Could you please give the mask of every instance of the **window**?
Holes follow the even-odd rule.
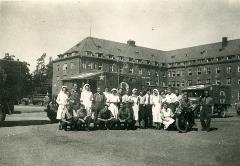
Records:
[[[141,70],[140,68],[138,73],[141,75],[142,75],[142,68]]]
[[[150,81],[147,81],[146,84],[148,86],[150,86]]]
[[[92,52],[90,51],[86,51],[86,55],[89,56],[94,56]]]
[[[181,76],[181,71],[177,71],[176,74],[177,76]]]
[[[89,69],[93,69],[93,64],[92,63],[88,63],[87,68]]]
[[[58,82],[60,81],[60,77],[58,75],[56,78],[57,83]]]
[[[155,85],[159,86],[159,81],[157,81],[156,80]]]
[[[172,77],[175,77],[176,76],[176,72],[174,71],[172,71]]]
[[[191,86],[192,84],[192,80],[188,80],[188,86]]]
[[[191,76],[192,74],[192,70],[190,68],[188,71],[188,75]]]
[[[99,63],[98,66],[98,70],[102,70],[103,68],[103,67],[102,63]]]
[[[177,81],[176,84],[177,87],[181,86],[180,85],[180,81]]]
[[[228,55],[230,56],[227,56],[227,60],[230,60],[234,58],[236,56],[232,55]]]
[[[208,66],[206,69],[206,74],[210,74],[211,72],[210,68]]]
[[[97,64],[95,62],[94,66],[94,69],[97,69]]]
[[[240,79],[238,79],[238,83],[240,86]]]
[[[75,69],[75,65],[72,61],[70,64],[70,68],[71,70]]]
[[[142,63],[142,59],[137,59],[138,64],[139,63]]]
[[[122,73],[123,73],[123,66],[119,66],[119,72]]]
[[[163,76],[165,79],[166,75],[166,72],[163,72],[162,74],[162,78]]]
[[[63,74],[66,74],[67,72],[67,64],[66,62],[63,66]]]
[[[60,65],[57,65],[57,71],[60,71]]]
[[[210,84],[210,79],[207,79],[206,82],[206,84]]]
[[[123,60],[123,57],[122,56],[118,56],[119,60]]]
[[[159,63],[157,62],[155,62],[155,66],[159,66]]]
[[[172,87],[175,87],[176,86],[176,82],[174,81],[172,81]]]
[[[181,83],[181,87],[184,87],[185,86],[185,82],[183,80]]]
[[[231,66],[228,66],[227,69],[227,73],[231,73]]]
[[[150,70],[147,70],[147,73],[150,77],[151,73]]]
[[[201,80],[197,80],[197,84],[201,84]]]
[[[217,79],[216,82],[217,85],[220,85],[221,84],[220,80]]]
[[[87,68],[87,66],[85,62],[82,63],[82,68],[85,69]]]
[[[103,53],[97,53],[98,58],[102,58],[103,57]]]
[[[110,59],[114,59],[114,55],[111,55],[110,53],[109,58]]]
[[[168,76],[170,79],[171,75],[171,71],[168,72]]]
[[[133,68],[131,66],[129,69],[129,73],[133,74]]]
[[[213,60],[213,58],[209,58],[208,57],[207,62],[212,62]]]
[[[225,57],[217,57],[217,61],[222,61],[224,58]]]
[[[219,74],[220,72],[220,67],[216,67],[216,74]]]
[[[240,101],[240,91],[238,91],[238,101]]]
[[[147,64],[150,64],[150,60],[146,60]]]
[[[227,78],[227,84],[230,85],[231,83],[231,78]]]
[[[181,74],[180,76],[184,76],[184,71],[182,69]]]
[[[197,70],[197,74],[200,75],[201,73],[201,68],[198,68]]]
[[[132,62],[133,60],[133,58],[129,58],[129,61]]]
[[[238,65],[238,72],[240,72],[240,65]]]
[[[159,74],[156,70],[155,74],[158,78]]]
[[[110,64],[109,69],[110,72],[114,72],[114,68],[112,64],[111,66]]]

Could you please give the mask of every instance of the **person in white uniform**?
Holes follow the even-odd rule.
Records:
[[[57,115],[56,119],[59,120],[59,129],[62,129],[60,121],[62,117],[62,113],[67,109],[66,105],[68,104],[69,97],[67,91],[67,86],[62,86],[62,87],[57,97],[56,101],[58,105]]]
[[[109,101],[112,94],[110,93],[108,88],[106,87],[104,92],[102,93],[105,95],[106,101],[106,105],[107,103],[109,107],[109,105],[108,101]]]
[[[108,101],[105,101],[109,103],[110,103],[108,108],[112,113],[115,119],[116,118],[117,120],[118,112],[118,104],[120,101],[119,94],[118,96],[117,90],[118,89],[114,88],[111,90],[112,94]]]
[[[132,94],[129,98],[130,103],[132,103],[133,117],[133,118],[137,123],[139,119],[139,101],[140,99],[138,95],[137,94],[137,90],[135,87],[132,91]]]
[[[85,84],[83,88],[83,92],[82,90],[80,101],[82,105],[83,104],[87,112],[87,116],[91,116],[92,114],[92,107],[93,95],[91,91],[90,90],[90,86],[89,84]]]
[[[172,123],[173,125],[173,123],[175,120],[173,118],[174,115],[171,109],[169,108],[168,107],[167,103],[165,102],[163,103],[162,114],[162,119],[165,131],[166,130],[167,130]]]
[[[159,91],[156,89],[153,90],[152,105],[153,103],[152,110],[153,121],[156,125],[156,129],[160,129],[162,121],[161,115],[161,111],[162,99],[160,95],[159,96]]]

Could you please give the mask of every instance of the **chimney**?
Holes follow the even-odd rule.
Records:
[[[135,46],[135,41],[133,40],[128,40],[127,43],[130,47],[131,46],[135,47],[136,45]]]
[[[228,38],[226,37],[222,37],[222,49],[226,47],[228,43]]]

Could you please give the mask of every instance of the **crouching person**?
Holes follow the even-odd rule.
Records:
[[[87,112],[84,106],[85,105],[80,104],[80,105],[76,112],[77,121],[77,125],[76,125],[78,130],[82,129],[86,129],[84,130],[89,131],[89,127],[91,118],[90,116],[87,116]]]
[[[175,120],[173,118],[174,115],[171,109],[167,107],[169,106],[168,105],[165,101],[162,105],[163,105],[162,112],[162,122],[164,126],[165,131],[166,130],[171,128],[169,127],[173,125],[171,124],[173,124]]]
[[[133,129],[135,124],[135,120],[133,118],[133,114],[131,108],[130,110],[130,106],[128,102],[125,104],[122,103],[121,102],[119,111],[118,116],[119,124],[120,128],[122,124],[124,125],[124,129]]]
[[[73,110],[69,105],[68,103],[66,106],[66,109],[64,109],[61,115],[61,120],[60,122],[63,130],[64,129],[66,131],[67,131],[67,127],[70,126],[70,129],[73,130],[76,124],[76,119],[73,115]]]
[[[114,118],[114,117],[112,113],[108,108],[108,105],[106,104],[105,103],[104,108],[101,109],[98,115],[97,120],[95,123],[95,126],[103,129],[105,128],[106,129],[113,129],[117,124],[118,126],[118,119]]]

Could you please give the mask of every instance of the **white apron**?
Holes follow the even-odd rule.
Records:
[[[159,95],[155,96],[156,95],[153,95],[152,99],[153,107],[152,105],[152,110],[153,122],[158,123],[156,122],[162,123],[161,112],[161,99]]]

